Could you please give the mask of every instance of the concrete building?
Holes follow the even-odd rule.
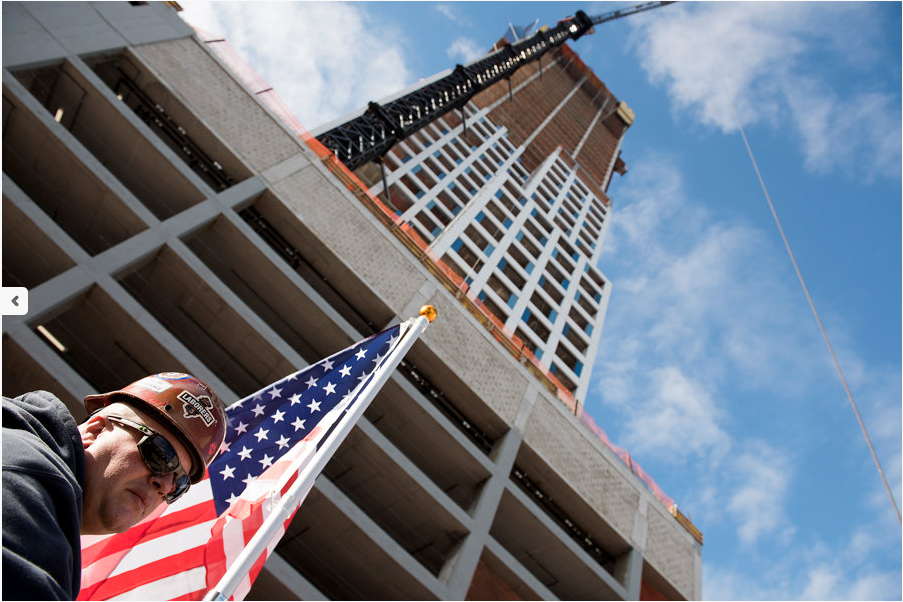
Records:
[[[61,396],[77,418],[85,416],[80,399],[158,371],[187,370],[208,381],[225,400],[236,400],[389,324],[411,317],[426,302],[438,307],[440,317],[424,334],[322,474],[249,595],[249,599],[659,599],[701,598],[701,535],[669,511],[567,405],[556,384],[500,335],[517,329],[559,368],[555,378],[579,395],[585,387],[609,285],[593,266],[608,216],[604,186],[617,164],[617,140],[602,161],[588,160],[596,148],[590,138],[533,147],[499,117],[506,105],[475,99],[460,145],[478,135],[483,142],[453,169],[487,171],[471,206],[463,202],[439,233],[418,218],[433,197],[443,202],[434,185],[412,198],[402,188],[413,175],[397,152],[386,204],[409,215],[432,247],[427,254],[351,178],[295,131],[182,22],[169,3],[119,2],[3,3],[3,285],[29,288],[29,313],[3,319],[3,393],[8,396],[43,387]],[[433,153],[439,164],[454,159],[455,120],[452,116],[421,135],[433,143],[405,141],[398,153]],[[529,288],[520,289],[499,263],[533,251],[522,240],[538,246],[534,270],[513,268]],[[611,129],[631,116],[611,99],[589,118]],[[551,345],[523,317],[522,309],[541,312]],[[548,269],[568,263],[580,298]],[[558,59],[550,77],[573,78],[577,62]],[[501,329],[481,313],[488,301],[509,318]],[[533,299],[538,293],[561,305],[553,320]],[[543,244],[528,227],[527,211],[536,226],[552,228]],[[478,269],[461,252],[467,246],[493,271]],[[457,279],[469,278],[479,304],[462,294]],[[488,255],[472,233],[499,242]],[[463,273],[438,270],[435,255]],[[597,316],[575,307],[588,296]],[[442,180],[429,161],[419,160],[425,173]],[[510,306],[498,282],[518,298]],[[580,373],[560,349],[586,366]]]

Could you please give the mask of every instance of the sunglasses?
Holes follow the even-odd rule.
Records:
[[[148,426],[115,415],[105,415],[113,422],[136,429],[144,435],[137,443],[137,447],[146,465],[155,476],[174,475],[172,488],[165,498],[170,505],[189,489],[191,482],[189,477],[182,468],[176,450],[166,438]]]

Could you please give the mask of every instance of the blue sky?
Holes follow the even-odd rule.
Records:
[[[605,24],[571,45],[606,85],[638,114],[622,148],[630,173],[612,182],[613,218],[599,267],[614,283],[587,408],[612,439],[631,453],[705,534],[703,592],[706,599],[901,599],[901,530],[825,344],[782,243],[729,107],[733,101],[778,213],[899,504],[901,493],[901,3],[681,3]],[[276,89],[309,129],[482,53],[502,35],[509,22],[551,24],[582,9],[592,16],[631,4],[554,2],[183,3],[187,21],[225,36]]]

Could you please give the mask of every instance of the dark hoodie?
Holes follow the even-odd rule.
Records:
[[[8,600],[30,600],[75,599],[80,589],[81,560],[80,549],[80,530],[82,514],[82,487],[85,476],[85,454],[75,420],[62,402],[46,391],[36,391],[13,399],[3,398],[2,437],[2,598]]]

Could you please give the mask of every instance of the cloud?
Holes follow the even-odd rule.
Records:
[[[486,54],[488,49],[484,48],[471,38],[457,38],[452,43],[447,50],[446,53],[449,58],[458,60],[462,64],[468,63]]]
[[[367,100],[376,100],[402,89],[411,79],[404,58],[405,54],[390,26],[383,23],[377,36],[364,7],[343,3],[299,2],[192,2],[184,3],[181,15],[188,23],[224,36],[247,62],[273,86],[302,123],[309,129],[341,116],[365,104]]]
[[[899,528],[825,349],[779,240],[739,219],[725,220],[705,209],[688,194],[675,158],[659,155],[635,157],[630,181],[621,186],[601,265],[614,284],[596,364],[592,397],[601,401],[600,411],[591,410],[617,442],[624,445],[670,495],[700,518],[697,524],[707,534],[704,596],[710,599],[892,599],[899,596],[899,568],[876,564],[876,559],[892,557],[901,540],[885,535]],[[832,339],[895,491],[900,489],[900,368],[864,360],[843,328],[832,328]],[[820,529],[815,515],[831,514],[825,507],[839,488],[871,482],[851,504],[862,516],[842,532]],[[813,458],[832,463],[824,482]],[[744,555],[723,554],[729,548],[743,546]],[[874,479],[848,477],[869,470]],[[831,317],[830,308],[822,308],[822,317]],[[819,490],[802,490],[817,481]],[[686,481],[673,475],[695,475]]]
[[[791,474],[788,460],[774,448],[763,442],[754,442],[750,450],[740,455],[732,461],[732,473],[742,480],[742,485],[731,495],[726,508],[735,518],[738,524],[738,536],[743,544],[753,544],[761,537],[772,533],[785,524],[784,502]]]
[[[869,68],[880,69],[881,46],[867,36],[874,34],[879,18],[859,4],[831,3],[702,3],[689,6],[673,6],[646,19],[631,21],[634,28],[632,42],[651,81],[666,88],[678,112],[687,112],[697,121],[727,133],[737,130],[731,102],[743,126],[762,122],[780,132],[793,128],[798,136],[806,168],[820,174],[841,168],[864,177],[900,177],[900,157],[899,64],[894,67],[898,77],[878,76],[872,82],[861,77]],[[851,20],[859,21],[856,28],[848,27]],[[866,82],[856,87],[852,78]]]
[[[704,454],[723,456],[729,447],[729,438],[719,424],[721,413],[705,389],[674,365],[651,370],[646,376],[648,384],[645,390],[646,400],[640,402],[643,411],[635,413],[633,419],[628,420],[624,434],[629,448],[635,453],[654,455],[669,455],[679,448],[681,455]]]
[[[460,17],[453,11],[452,7],[448,4],[441,3],[435,5],[435,9],[448,19],[456,23],[461,23],[462,21]]]

